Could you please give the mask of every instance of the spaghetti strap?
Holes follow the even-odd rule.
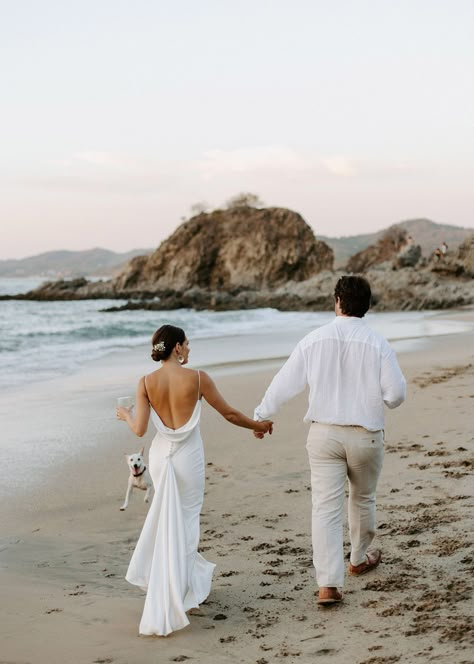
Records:
[[[201,397],[200,384],[200,370],[197,370],[198,376],[198,401],[199,401]]]

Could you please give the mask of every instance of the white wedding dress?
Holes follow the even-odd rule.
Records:
[[[205,475],[203,446],[199,427],[202,402],[198,399],[191,417],[186,424],[177,429],[167,428],[151,406],[151,415],[157,432],[150,449],[149,468],[155,489],[155,494],[126,574],[127,581],[147,591],[144,609],[139,628],[140,634],[165,636],[190,624],[185,611],[199,606],[209,594],[215,565],[205,560],[197,551],[199,541],[200,513],[203,502]]]

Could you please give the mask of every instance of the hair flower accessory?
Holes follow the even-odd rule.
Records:
[[[162,341],[160,341],[160,342],[153,345],[153,350],[154,350],[158,352],[162,352],[166,350],[166,346],[164,342]]]

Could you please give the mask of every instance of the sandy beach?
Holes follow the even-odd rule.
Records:
[[[378,492],[378,526],[375,544],[383,550],[384,563],[369,575],[360,578],[346,577],[345,602],[329,610],[316,607],[311,548],[309,471],[306,456],[305,394],[288,404],[275,419],[275,434],[259,442],[248,431],[230,426],[206,405],[203,410],[202,431],[206,452],[207,480],[199,550],[217,566],[210,598],[192,615],[190,626],[166,638],[137,636],[144,595],[123,578],[146,513],[143,494],[134,492],[127,512],[119,512],[126,489],[127,468],[122,454],[140,449],[142,442],[113,418],[116,397],[129,392],[142,372],[157,368],[144,360],[142,365],[110,358],[85,368],[81,374],[44,383],[40,396],[37,385],[11,394],[0,403],[2,422],[12,410],[4,431],[7,449],[3,465],[9,490],[2,492],[0,659],[1,664],[155,664],[164,662],[269,664],[273,662],[319,662],[369,664],[424,662],[473,663],[473,525],[472,470],[473,466],[474,346],[472,333],[435,337],[419,350],[398,355],[409,386],[406,404],[386,414],[386,457]],[[250,415],[277,368],[256,363],[244,371],[215,377],[228,402]],[[17,450],[30,449],[38,463],[38,477],[27,480]],[[57,460],[57,444],[69,445],[80,437],[81,445],[63,460]],[[143,440],[148,450],[153,435],[152,426]],[[463,311],[460,317],[473,322],[474,311]]]

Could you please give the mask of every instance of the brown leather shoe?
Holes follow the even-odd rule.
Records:
[[[375,550],[366,554],[367,560],[359,565],[355,566],[351,564],[349,566],[349,574],[357,576],[367,573],[374,569],[378,566],[382,559],[382,555],[380,550]]]
[[[342,593],[335,587],[320,587],[319,590],[319,594],[317,602],[320,605],[329,605],[341,602],[343,598]]]

